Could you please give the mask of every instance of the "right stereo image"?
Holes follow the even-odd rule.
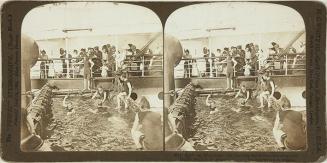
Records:
[[[221,2],[219,3],[207,3],[191,5],[177,9],[168,18],[164,28],[164,91],[165,95],[164,106],[166,114],[165,119],[165,150],[170,151],[301,151],[307,149],[306,94],[306,72],[305,27],[303,19],[299,13],[290,7],[276,4],[250,2]]]

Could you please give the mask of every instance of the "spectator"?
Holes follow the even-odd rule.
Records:
[[[79,57],[84,58],[85,55],[86,57],[86,49],[83,48],[80,50]],[[83,60],[82,58],[81,60]]]
[[[212,76],[216,76],[215,69],[216,56],[215,53],[211,52],[213,53],[210,53],[210,57],[209,62],[211,62],[211,70]]]
[[[49,60],[49,65],[48,74],[47,74],[49,78],[54,78],[55,76],[55,65],[53,60]]]
[[[237,48],[233,46],[231,48],[231,53],[232,57],[236,57],[237,55]]]
[[[75,49],[74,48],[72,57],[77,58],[78,56],[78,50]]]
[[[40,64],[40,71],[41,69],[40,73],[41,71],[40,76],[40,78],[47,78],[48,76],[48,71],[49,69],[48,62],[49,64],[48,59],[48,55],[47,55],[45,50],[41,50],[41,55],[40,53],[39,59],[42,60]]]
[[[94,49],[94,53],[98,60],[102,60],[103,59],[102,52],[100,51],[98,46],[95,46]]]
[[[73,52],[72,58],[75,58],[73,59],[72,60],[71,66],[73,73],[73,77],[75,78],[79,75],[80,71],[80,67],[78,63],[79,61],[78,56],[79,58],[78,50],[74,49]]]
[[[251,62],[251,58],[252,58],[250,49],[250,45],[248,44],[247,43],[245,50],[245,62]]]
[[[261,49],[260,51],[259,49],[258,55],[259,69],[266,68],[268,57],[269,59],[269,53],[266,52]]]
[[[108,58],[108,66],[109,70],[114,71],[118,70],[116,68],[116,63],[115,59],[117,54],[117,51],[115,46],[111,46],[110,50],[109,48],[108,51],[109,49]]]
[[[102,65],[102,62],[100,56],[95,50],[94,48],[89,47],[88,50],[88,55],[90,59],[91,59],[94,64],[94,66],[92,68],[92,77],[100,77],[101,75],[101,69],[100,69]]]
[[[214,56],[218,57],[222,57],[221,49],[217,49],[216,51],[216,55]],[[222,59],[221,58],[217,58],[217,61],[221,61]]]
[[[62,63],[62,74],[59,76],[64,77],[65,77],[67,73],[67,64],[65,59],[66,57],[66,51],[62,48],[60,48],[60,56]]]
[[[230,55],[230,53],[229,48],[225,47],[223,52],[223,56],[226,57]]]
[[[101,76],[104,77],[108,77],[108,71],[109,69],[106,62],[104,61],[103,61],[101,69],[100,67],[101,71]]]
[[[206,66],[205,76],[209,76],[210,72],[210,68],[209,55],[210,54],[207,48],[205,46],[203,49],[203,56],[205,60]]]
[[[126,54],[120,53],[116,53],[115,56],[116,66],[116,70],[117,70],[121,69],[123,64],[124,64],[124,60],[126,59]]]
[[[246,51],[242,50],[242,48],[241,45],[237,46],[235,51],[236,51],[235,59],[237,62],[238,63],[236,67],[235,66],[236,71],[241,71],[245,65],[245,52]]]
[[[253,45],[252,48],[251,56],[252,58],[251,57],[252,67],[254,67],[255,70],[258,70],[258,62],[259,50],[260,50],[258,45]]]
[[[188,49],[185,50],[185,55],[182,57],[185,59],[184,62],[184,77],[187,78],[191,77],[192,75],[192,56],[190,54]]]
[[[237,48],[237,52],[240,57],[243,58],[244,61],[245,55],[245,51],[243,50],[241,45],[238,45]]]
[[[250,71],[252,67],[251,66],[249,62],[247,61],[245,66],[244,67],[244,76],[250,76],[251,71]]]
[[[103,45],[102,48],[102,57],[103,61],[106,61],[104,62],[108,61],[109,50],[108,49],[106,45]]]
[[[278,44],[274,42],[272,42],[271,45],[273,46],[272,49],[275,53],[276,54],[280,54],[282,50],[283,49],[279,48],[279,44]]]
[[[275,60],[279,60],[279,64],[277,66],[278,61],[274,63],[275,67],[275,69],[283,69],[283,65],[285,61],[284,62],[285,57],[285,54],[283,54],[283,49],[278,46],[280,45],[274,42],[272,42],[271,45],[273,46],[272,49],[274,53],[274,58]]]

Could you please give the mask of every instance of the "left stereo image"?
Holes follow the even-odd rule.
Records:
[[[148,150],[152,151],[163,150],[163,71],[163,38],[162,25],[157,15],[149,9],[141,6],[120,3],[102,2],[61,2],[48,4],[34,8],[26,15],[22,23],[21,56],[21,134],[20,147],[23,152],[46,151],[127,151]]]

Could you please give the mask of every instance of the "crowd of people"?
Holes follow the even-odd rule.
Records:
[[[201,59],[192,59],[192,55],[191,55],[189,50],[185,48],[183,57],[184,59],[184,77],[200,76],[203,77],[216,77],[221,75],[225,75],[230,76],[232,70],[232,75],[242,76],[246,76],[257,75],[257,71],[262,69],[266,69],[272,66],[274,69],[278,69],[282,70],[286,68],[285,61],[286,55],[293,53],[293,54],[300,53],[296,55],[288,58],[292,58],[293,62],[292,69],[299,58],[303,59],[306,55],[300,54],[304,52],[305,45],[303,43],[298,50],[292,47],[285,49],[281,48],[278,43],[272,41],[271,45],[272,47],[267,50],[260,48],[257,44],[253,43],[247,43],[243,49],[242,45],[227,47],[223,48],[223,50],[217,48],[216,52],[210,52],[210,49],[204,47],[202,52],[203,56]],[[198,68],[204,71],[200,71],[194,72],[194,66],[192,66],[196,64]],[[229,56],[232,61],[232,65],[227,62]]]
[[[132,75],[136,76],[140,75],[142,70],[147,70],[153,59],[156,54],[150,49],[142,50],[136,48],[135,44],[128,44],[128,49],[121,50],[117,50],[115,46],[110,44],[102,45],[101,50],[99,46],[84,48],[79,49],[81,50],[74,49],[72,54],[68,53],[65,49],[61,48],[59,50],[59,54],[58,58],[54,58],[50,59],[47,54],[45,50],[41,50],[39,58],[40,62],[40,78],[62,78],[66,77],[75,78],[81,77],[89,74],[90,72],[92,77],[105,77],[114,76],[114,71],[130,71]],[[140,62],[143,57],[144,61]],[[89,68],[92,70],[89,72]],[[87,63],[90,65],[85,65]]]

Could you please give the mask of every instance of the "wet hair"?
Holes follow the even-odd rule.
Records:
[[[187,49],[186,48],[185,53],[189,53],[189,50]]]
[[[122,72],[121,77],[126,78],[127,78],[127,73],[123,73]]]
[[[281,107],[286,108],[284,109],[291,108],[291,104],[289,99],[284,95],[282,95],[282,98],[281,96],[280,101]]]
[[[280,113],[281,119],[287,119],[291,122],[295,124],[299,124],[304,123],[303,121],[302,114],[299,112],[292,110],[287,110],[285,111],[284,111]]]
[[[150,109],[150,104],[148,100],[143,96],[142,96],[140,100],[139,104],[142,110],[146,110]]]
[[[100,89],[99,88],[103,89],[104,88],[100,85],[96,88]]]

